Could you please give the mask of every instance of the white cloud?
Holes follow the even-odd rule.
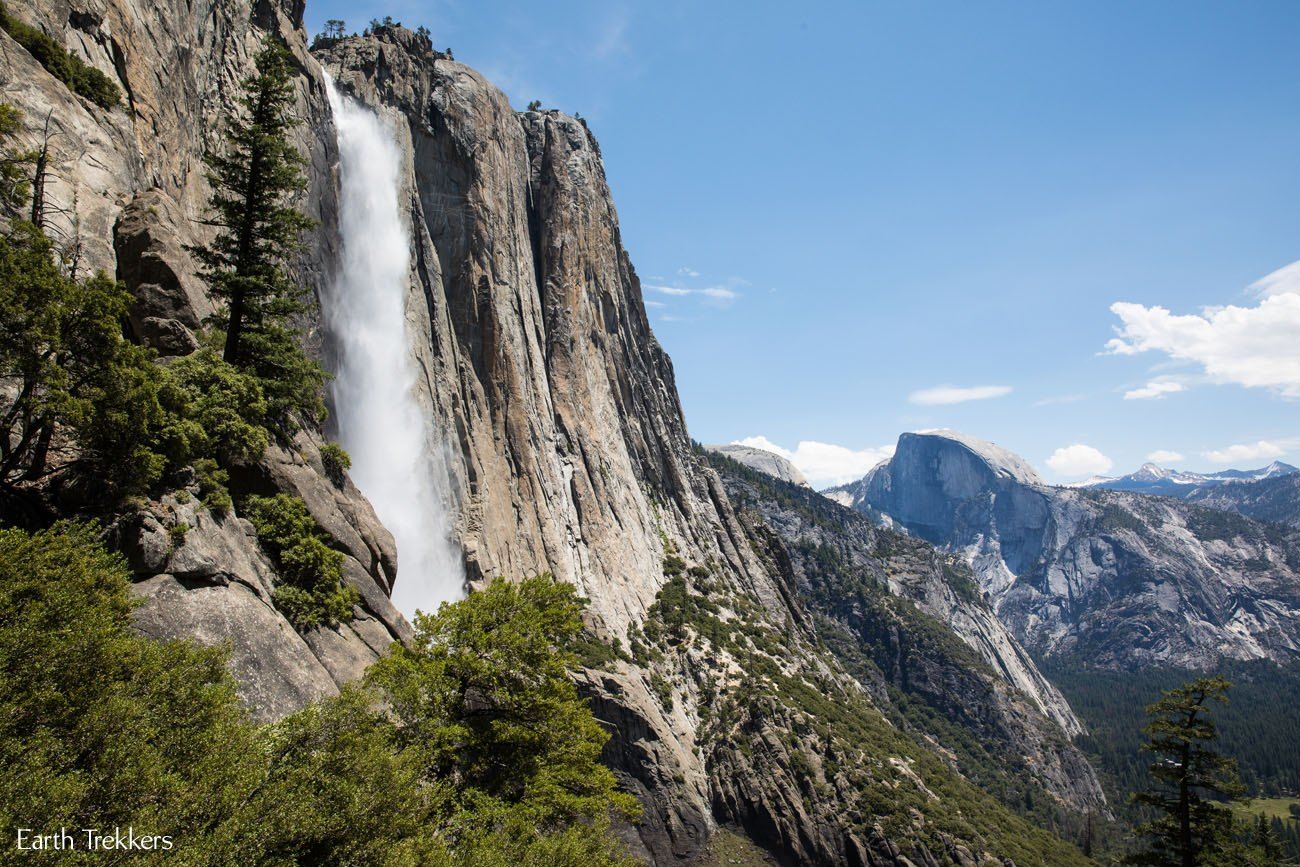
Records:
[[[693,278],[700,276],[700,272],[684,265],[677,270],[677,274],[681,276]]]
[[[773,452],[792,462],[804,475],[812,486],[819,489],[846,483],[860,478],[876,465],[893,455],[894,445],[856,450],[837,445],[811,441],[800,441],[794,450],[784,448],[772,442],[763,436],[754,436],[734,441],[734,443]]]
[[[1144,399],[1161,399],[1170,394],[1185,391],[1187,387],[1180,381],[1169,379],[1157,379],[1148,382],[1145,386],[1125,392],[1123,398],[1127,400]]]
[[[704,299],[706,304],[718,307],[726,307],[742,296],[740,292],[725,286],[711,286],[700,288],[691,288],[673,285],[653,284],[645,284],[644,288],[668,296],[676,297],[699,296]]]
[[[1269,297],[1282,294],[1300,294],[1300,260],[1274,271],[1249,286],[1248,290],[1262,297]]]
[[[1151,452],[1146,456],[1148,460],[1160,464],[1165,464],[1181,462],[1185,459],[1184,455],[1176,451],[1160,449]]]
[[[1045,463],[1055,472],[1065,477],[1083,477],[1105,473],[1113,467],[1113,461],[1097,449],[1084,444],[1073,444],[1055,450]]]
[[[651,308],[664,308],[667,306],[664,302],[648,299],[643,302],[646,307]]]
[[[1115,330],[1118,335],[1106,344],[1108,354],[1131,355],[1152,351],[1164,353],[1175,361],[1200,365],[1211,382],[1269,389],[1286,398],[1300,399],[1300,261],[1278,270],[1251,285],[1250,289],[1261,299],[1256,306],[1206,307],[1198,314],[1176,315],[1166,308],[1118,301],[1109,308],[1122,322]]]
[[[911,393],[908,398],[909,402],[921,405],[947,405],[1000,397],[1010,393],[1013,389],[1008,386],[992,385],[965,387],[941,385],[935,387],[919,390]]]
[[[1203,452],[1203,456],[1212,462],[1222,464],[1229,464],[1241,461],[1246,461],[1276,458],[1286,454],[1286,449],[1277,443],[1269,441],[1261,440],[1254,443],[1235,444],[1222,449]]]

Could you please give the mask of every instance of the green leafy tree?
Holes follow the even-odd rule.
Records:
[[[1221,677],[1206,677],[1165,692],[1160,700],[1146,708],[1151,720],[1144,730],[1150,740],[1141,748],[1156,758],[1149,767],[1153,787],[1133,795],[1134,802],[1156,810],[1157,816],[1138,830],[1147,840],[1147,848],[1129,857],[1129,863],[1154,867],[1196,867],[1220,863],[1235,844],[1232,813],[1221,801],[1239,798],[1242,793],[1235,760],[1220,755],[1211,747],[1218,733],[1209,702],[1226,702],[1230,683]]]
[[[225,303],[215,322],[225,335],[224,361],[259,377],[268,405],[268,417],[281,431],[292,432],[296,415],[316,420],[324,415],[322,395],[325,373],[303,350],[293,321],[307,309],[308,293],[291,279],[284,266],[299,246],[301,234],[314,223],[288,201],[304,188],[303,159],[288,137],[293,125],[294,73],[289,50],[270,39],[256,58],[256,72],[244,82],[238,110],[227,121],[225,149],[206,156],[213,193],[210,204],[217,233],[211,244],[195,249],[214,297]]]
[[[281,492],[271,497],[250,497],[244,504],[244,513],[256,529],[259,541],[274,561],[282,582],[274,591],[274,603],[297,628],[307,630],[320,626],[332,626],[352,619],[354,606],[359,602],[359,593],[342,582],[342,553],[328,546],[329,538],[316,522],[301,499]]]
[[[102,274],[83,281],[71,280],[55,264],[51,242],[32,224],[15,220],[0,237],[0,376],[10,388],[0,407],[0,488],[11,489],[20,482],[38,479],[50,472],[64,473],[81,468],[108,483],[107,489],[116,494],[141,492],[158,479],[166,462],[152,448],[153,432],[164,417],[158,398],[161,379],[148,351],[124,339],[121,325],[131,298],[124,288]],[[73,443],[65,444],[56,439],[56,428],[62,424],[72,435]],[[52,449],[67,451],[52,467]]]
[[[127,566],[99,545],[92,526],[61,524],[36,534],[0,529],[0,819],[9,834],[22,827],[39,829],[128,826],[200,844],[208,824],[235,810],[260,774],[259,746],[254,729],[243,718],[221,653],[181,642],[163,643],[140,638],[131,631]],[[91,864],[103,853],[27,853],[26,863]]]
[[[1254,851],[1253,861],[1262,867],[1266,865],[1280,865],[1288,863],[1285,854],[1283,842],[1273,827],[1272,823],[1267,816],[1260,814],[1257,819],[1250,838],[1250,844]]]
[[[257,460],[268,445],[269,437],[265,426],[268,406],[258,379],[225,362],[212,347],[206,346],[187,356],[172,360],[167,366],[161,398],[167,413],[166,422],[158,434],[159,447],[178,466],[207,456],[225,466]]]
[[[92,525],[63,523],[38,533],[0,529],[0,821],[6,829],[132,826],[139,833],[171,837],[172,849],[133,853],[121,863],[205,867],[302,864],[326,867],[588,867],[628,863],[608,829],[611,810],[630,814],[633,802],[614,790],[612,774],[594,761],[605,737],[565,674],[578,606],[572,591],[536,578],[520,587],[499,584],[424,619],[418,646],[403,651],[373,683],[347,689],[269,726],[256,726],[241,709],[222,650],[144,638],[132,630],[128,567],[103,548]],[[23,852],[22,863],[35,865],[104,864],[104,852],[65,851]],[[492,768],[492,750],[500,746],[504,767]],[[531,743],[540,749],[534,757],[520,754]],[[401,694],[400,708],[384,700]]]
[[[322,465],[326,475],[335,486],[341,488],[345,485],[347,472],[351,467],[351,459],[347,451],[336,443],[326,442],[321,445],[319,449]]]
[[[10,104],[0,102],[0,142],[5,144],[0,151],[0,213],[12,220],[22,213],[30,195],[30,171],[37,157],[36,151],[11,147],[10,142],[21,126],[22,113]]]
[[[399,646],[372,667],[368,680],[380,689],[396,717],[402,748],[415,756],[436,797],[447,801],[440,831],[462,864],[535,864],[578,865],[623,863],[624,857],[609,835],[611,813],[632,816],[638,811],[634,799],[617,791],[613,774],[597,761],[607,736],[577,693],[568,671],[578,663],[570,649],[581,634],[581,603],[572,587],[542,575],[514,585],[500,578],[461,602],[444,605],[436,614],[417,614],[415,640]]]

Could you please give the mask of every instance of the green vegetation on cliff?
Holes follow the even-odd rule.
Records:
[[[226,116],[223,147],[205,155],[213,192],[209,204],[217,234],[209,244],[193,249],[202,263],[211,295],[223,304],[213,321],[224,336],[223,360],[258,377],[267,401],[269,422],[290,433],[301,420],[317,420],[326,414],[321,395],[326,376],[320,366],[303,351],[294,321],[308,310],[310,294],[292,279],[285,265],[299,248],[301,234],[314,223],[290,200],[304,188],[303,158],[288,136],[295,125],[295,72],[288,49],[269,38],[256,58],[256,72],[243,82],[239,99],[240,110]]]
[[[725,585],[725,578],[705,566],[689,566],[669,550],[664,560],[665,583],[642,628],[629,636],[637,660],[658,675],[659,664],[671,656],[687,658],[723,653],[735,661],[736,674],[715,674],[707,679],[700,696],[700,725],[697,737],[711,770],[726,778],[727,768],[772,790],[773,799],[796,798],[807,812],[860,839],[873,839],[879,831],[916,862],[923,863],[927,853],[952,852],[958,846],[995,853],[1020,865],[1084,865],[1090,863],[1078,849],[1021,818],[952,770],[937,754],[890,721],[858,684],[836,673],[837,666],[819,653],[799,655],[795,641],[772,626],[754,599]],[[756,840],[778,851],[784,846],[775,829],[756,822],[745,829]],[[750,816],[721,816],[744,824]],[[671,694],[673,684],[663,680],[663,689]]]
[[[45,33],[14,18],[4,5],[0,3],[0,28],[5,31],[37,60],[48,72],[67,86],[70,90],[104,108],[111,109],[120,102],[121,94],[117,85],[104,73],[70,53]]]
[[[170,848],[132,853],[131,864],[244,865],[298,864],[511,867],[530,864],[569,867],[626,863],[610,831],[611,817],[636,813],[631,797],[616,792],[611,773],[595,761],[607,737],[567,677],[581,608],[572,588],[538,577],[514,586],[503,581],[418,621],[415,643],[388,656],[366,682],[269,726],[255,726],[243,714],[221,652],[184,642],[159,643],[133,634],[126,567],[98,543],[92,526],[62,523],[44,531],[0,530],[0,822],[11,836],[19,829],[132,827],[137,835],[169,837]],[[26,851],[23,864],[103,864],[103,852]]]
[[[297,629],[305,631],[320,626],[332,626],[352,619],[353,607],[361,600],[358,592],[342,583],[343,553],[328,547],[329,537],[317,524],[300,498],[282,493],[267,497],[251,496],[242,504],[244,513],[256,530],[259,541],[271,556],[282,582],[274,590],[274,603]]]

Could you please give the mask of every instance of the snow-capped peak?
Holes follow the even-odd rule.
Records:
[[[1131,475],[1130,478],[1142,481],[1155,481],[1167,478],[1172,475],[1171,471],[1163,468],[1156,464],[1148,462],[1143,464],[1139,470]]]

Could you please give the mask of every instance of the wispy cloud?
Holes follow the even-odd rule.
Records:
[[[1300,261],[1297,261],[1276,270],[1251,284],[1246,290],[1261,297],[1270,297],[1282,294],[1300,294]]]
[[[1143,386],[1124,392],[1123,400],[1161,399],[1171,394],[1187,391],[1187,387],[1182,381],[1168,378],[1160,378],[1150,381]]]
[[[716,308],[726,308],[743,296],[738,287],[747,283],[741,278],[732,277],[722,282],[716,282],[701,286],[689,284],[696,278],[701,277],[700,272],[684,267],[677,270],[680,278],[670,281],[652,282],[642,283],[645,290],[671,298],[681,298],[696,297],[703,303]]]
[[[1157,449],[1147,454],[1147,459],[1158,464],[1165,464],[1182,462],[1186,457],[1182,454],[1176,451],[1161,449]]]
[[[910,403],[927,406],[956,404],[965,402],[989,399],[1005,396],[1014,390],[1009,386],[995,385],[986,385],[967,387],[961,387],[946,384],[912,392],[908,397]]]
[[[595,37],[592,42],[592,54],[598,60],[605,61],[629,55],[631,50],[627,37],[631,22],[629,8],[621,3],[607,7],[604,18],[598,22]]]
[[[791,450],[780,446],[761,435],[733,441],[737,444],[765,450],[784,457],[796,466],[814,488],[824,488],[846,483],[862,477],[876,465],[892,456],[895,447],[891,445],[856,450],[837,445],[813,441],[800,441],[795,449]]]

